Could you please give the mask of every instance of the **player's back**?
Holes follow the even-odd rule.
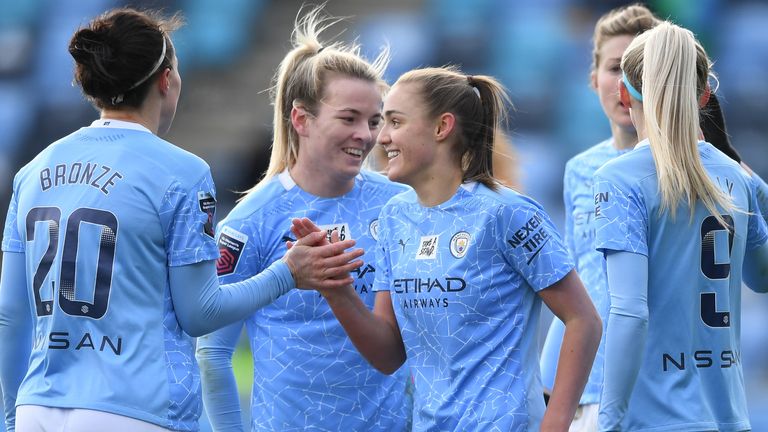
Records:
[[[27,271],[32,286],[31,301],[36,322],[35,339],[28,373],[19,391],[18,404],[95,409],[120,414],[178,429],[193,429],[199,412],[198,379],[191,340],[179,327],[170,298],[167,266],[188,264],[211,258],[216,249],[212,239],[204,240],[213,233],[196,233],[213,213],[213,187],[207,165],[202,160],[129,123],[102,121],[98,127],[83,128],[48,147],[17,174],[14,187],[19,244],[26,253]]]
[[[640,202],[638,206],[628,205],[629,212],[626,223],[640,225],[630,230],[626,240],[635,241],[635,252],[648,256],[648,329],[643,362],[624,423],[628,430],[643,430],[664,425],[670,427],[652,430],[741,430],[748,426],[739,346],[742,263],[749,236],[749,216],[747,212],[751,207],[751,185],[747,175],[740,167],[709,144],[701,141],[698,145],[704,167],[712,180],[731,196],[738,211],[732,213],[720,212],[733,229],[730,233],[698,200],[692,219],[686,202],[678,204],[675,219],[671,218],[669,209],[660,213],[661,201],[656,170],[649,146],[645,145],[607,164],[596,174],[600,179],[614,183],[629,196],[628,201]],[[595,198],[597,207],[616,198],[598,194]]]

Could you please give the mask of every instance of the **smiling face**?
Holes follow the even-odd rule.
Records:
[[[364,80],[337,75],[331,75],[327,80],[323,95],[313,114],[307,112],[300,122],[297,132],[299,136],[299,150],[296,163],[291,170],[292,175],[299,185],[306,190],[322,196],[343,194],[354,186],[354,177],[360,172],[363,161],[375,143],[381,121],[381,93],[376,83]]]
[[[385,121],[379,136],[379,142],[385,149],[388,160],[388,168],[387,175],[390,180],[406,184],[416,188],[431,177],[431,169],[436,159],[437,146],[435,142],[435,122],[429,118],[421,93],[417,84],[395,84],[385,99],[384,110]]]
[[[606,40],[599,51],[599,62],[591,76],[592,85],[598,94],[602,108],[611,123],[623,129],[633,129],[628,109],[620,103],[618,83],[622,76],[620,66],[622,54],[630,44],[634,37],[627,35],[619,35]]]

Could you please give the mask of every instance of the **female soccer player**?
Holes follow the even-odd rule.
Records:
[[[635,150],[607,163],[594,175],[595,247],[605,254],[611,305],[606,336],[604,385],[600,404],[599,423],[601,431],[749,430],[740,357],[740,296],[742,280],[755,291],[768,292],[768,234],[756,202],[754,181],[738,164],[706,142],[699,141],[699,108],[707,103],[710,60],[691,32],[666,21],[634,39],[621,58],[622,80],[619,86],[622,102],[630,108],[630,116],[640,139]]]
[[[374,261],[373,249],[379,230],[379,210],[390,197],[406,189],[373,172],[361,171],[362,163],[373,147],[380,127],[382,94],[386,86],[381,77],[388,57],[385,51],[371,64],[359,56],[358,47],[339,44],[321,44],[317,35],[336,21],[321,16],[321,9],[314,8],[297,21],[293,36],[293,48],[285,57],[276,73],[274,92],[274,134],[272,155],[266,177],[248,193],[224,220],[219,231],[219,247],[225,252],[218,269],[222,282],[240,281],[259,273],[280,258],[286,240],[292,239],[290,218],[309,217],[321,224],[323,232],[357,240],[357,245],[371,251],[364,256],[365,265],[354,273],[353,293],[365,308],[374,305],[373,279],[380,270]],[[254,360],[254,380],[251,398],[251,431],[297,430],[360,431],[405,431],[412,407],[406,396],[407,369],[393,376],[383,375],[370,366],[355,350],[323,298],[311,291],[293,291],[245,320]],[[197,356],[202,369],[206,411],[216,431],[242,430],[238,393],[231,366],[231,358],[243,325],[241,321],[199,340]],[[304,288],[323,288],[308,283]]]
[[[605,325],[608,317],[609,301],[602,254],[594,250],[594,205],[592,187],[592,177],[595,171],[606,162],[633,148],[637,142],[636,132],[629,116],[629,110],[620,103],[618,93],[618,82],[621,76],[620,61],[624,50],[637,35],[655,26],[660,21],[643,5],[629,5],[611,10],[600,18],[595,27],[593,39],[593,60],[590,81],[592,88],[597,92],[602,108],[610,123],[611,137],[575,156],[566,163],[564,178],[565,231],[564,238],[570,252],[575,260],[577,270]],[[603,377],[604,337],[599,348],[586,386],[570,430],[574,432],[597,431],[598,406]],[[563,323],[556,318],[552,320],[542,353],[542,378],[546,389],[551,389],[554,382],[564,329]]]
[[[414,187],[392,199],[381,212],[377,250],[379,267],[374,285],[377,295],[373,313],[364,306],[350,286],[337,290],[320,290],[360,352],[380,371],[391,374],[407,362],[414,377],[414,431],[568,430],[600,339],[601,322],[549,217],[536,202],[501,185],[493,178],[492,161],[495,134],[504,115],[505,92],[493,77],[467,76],[452,68],[430,68],[410,71],[399,78],[384,103],[385,124],[378,138],[388,155],[388,178]],[[558,375],[546,414],[539,375],[537,339],[539,314],[542,299],[566,325]],[[315,230],[309,220],[298,220],[293,222],[298,235]]]
[[[200,402],[199,372],[193,357],[193,338],[242,318],[295,286],[349,284],[348,272],[362,263],[348,262],[363,253],[359,250],[337,255],[352,241],[335,249],[296,247],[256,277],[225,288],[218,285],[214,260],[220,256],[214,240],[215,193],[208,166],[201,159],[159,138],[171,125],[182,85],[170,32],[179,26],[179,17],[166,19],[155,13],[118,8],[96,18],[73,34],[68,50],[76,61],[75,79],[88,99],[101,111],[100,119],[50,145],[16,175],[2,243],[3,257],[0,290],[0,376],[8,430],[144,431],[197,430]]]

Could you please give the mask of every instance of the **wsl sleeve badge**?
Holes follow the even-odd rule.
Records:
[[[203,226],[203,230],[205,234],[212,238],[214,237],[214,222],[216,205],[216,201],[210,192],[203,191],[198,191],[198,199],[200,211],[207,215],[207,219]]]
[[[462,258],[466,255],[469,245],[471,237],[469,233],[465,231],[461,231],[456,233],[452,236],[449,244],[451,253],[454,257],[458,259]]]
[[[229,227],[224,227],[219,236],[218,245],[220,256],[216,264],[218,277],[231,274],[235,271],[243,250],[248,240],[248,236]]]

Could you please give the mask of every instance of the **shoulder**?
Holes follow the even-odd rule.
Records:
[[[391,181],[385,176],[376,172],[368,170],[362,170],[358,176],[363,189],[366,193],[381,194],[386,194],[390,196],[393,196],[405,191],[410,190],[409,186]]]
[[[267,216],[275,212],[271,210],[279,211],[281,207],[289,205],[287,200],[281,199],[288,191],[276,176],[263,183],[256,189],[250,192],[240,200],[221,223],[225,225],[231,224],[236,225],[242,225],[241,221],[246,221],[265,218]]]
[[[606,180],[618,185],[630,186],[635,185],[647,177],[656,175],[656,169],[650,147],[648,145],[644,145],[610,160],[596,170],[595,177]]]

